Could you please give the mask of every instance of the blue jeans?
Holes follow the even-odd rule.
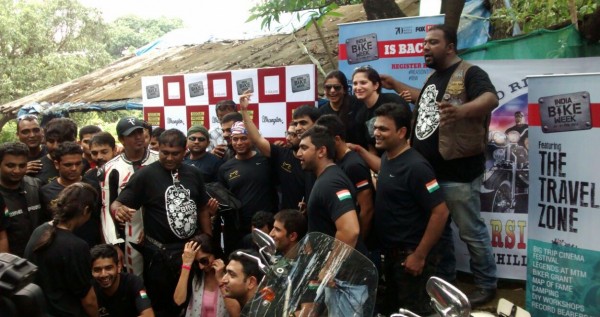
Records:
[[[458,227],[460,239],[467,244],[470,256],[470,268],[474,278],[474,282],[477,287],[487,289],[495,289],[497,285],[496,266],[491,245],[491,241],[487,227],[480,214],[481,207],[480,196],[480,191],[483,175],[481,175],[469,183],[464,183],[444,181],[438,182],[443,189],[445,200],[453,220]]]
[[[368,289],[366,285],[356,285],[336,279],[335,280],[336,287],[332,288],[328,287],[325,290],[325,301],[328,311],[328,316],[338,316],[361,317],[363,316],[363,306],[368,298]]]

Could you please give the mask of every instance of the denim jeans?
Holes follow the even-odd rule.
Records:
[[[446,203],[449,209],[452,218],[458,228],[460,237],[467,245],[470,256],[470,268],[474,278],[474,282],[477,287],[487,289],[495,289],[497,285],[496,268],[496,264],[493,255],[490,236],[487,227],[480,214],[481,207],[480,196],[480,191],[483,175],[481,175],[469,183],[464,183],[444,181],[439,182],[443,190]]]
[[[359,317],[363,317],[363,306],[368,298],[368,289],[366,285],[355,285],[341,280],[335,279],[336,286],[333,288],[327,287],[325,290],[325,301],[328,311],[328,316],[338,316]]]

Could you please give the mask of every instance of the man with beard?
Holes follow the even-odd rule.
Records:
[[[4,201],[1,217],[5,218],[6,224],[5,230],[0,226],[0,232],[4,232],[6,243],[5,250],[18,256],[23,257],[25,248],[30,236],[35,228],[42,223],[42,204],[40,203],[39,190],[41,183],[38,179],[25,175],[27,171],[27,163],[29,151],[28,146],[20,142],[8,142],[0,145],[0,200]]]
[[[275,168],[281,195],[280,209],[296,209],[305,196],[305,176],[300,165],[300,161],[296,158],[295,153],[298,149],[299,142],[299,138],[291,139],[291,147],[284,147],[272,144],[265,138],[261,136],[258,129],[251,119],[247,109],[252,95],[251,93],[246,93],[240,97],[240,108],[248,134],[248,136],[258,151],[264,156],[270,159],[271,163]]]
[[[194,125],[187,130],[187,144],[188,154],[184,159],[183,163],[198,168],[203,174],[205,183],[216,182],[218,170],[223,161],[211,153],[207,152],[207,147],[209,143],[209,134],[205,127],[198,125]]]
[[[53,180],[41,188],[41,196],[44,206],[49,206],[52,200],[56,199],[61,191],[68,186],[82,180],[83,156],[83,151],[80,145],[75,142],[62,142],[54,152],[55,166],[58,171],[59,177]],[[89,220],[85,223],[73,231],[75,235],[87,242],[90,248],[101,242],[100,233],[100,220],[99,209],[93,209]],[[52,214],[46,217],[52,219]]]
[[[97,298],[100,317],[121,317],[130,316],[153,317],[154,313],[142,279],[138,276],[122,272],[121,268],[118,264],[118,253],[114,246],[106,244],[94,246],[90,251],[92,263],[92,275],[94,279],[93,284]]]
[[[226,254],[230,253],[236,246],[242,237],[251,232],[251,220],[254,214],[260,210],[273,213],[277,212],[277,197],[274,184],[271,173],[271,168],[268,159],[254,150],[254,146],[248,135],[247,131],[243,123],[238,121],[234,123],[231,129],[231,142],[236,153],[235,157],[224,163],[219,170],[219,181],[235,195],[242,203],[238,229],[233,231],[226,230],[225,250]]]
[[[125,254],[125,265],[128,272],[141,276],[143,271],[143,260],[141,254],[131,247],[130,243],[136,243],[143,229],[141,212],[135,213],[131,220],[127,222],[118,231],[113,220],[113,215],[110,210],[110,205],[114,201],[136,171],[158,160],[158,152],[150,151],[145,145],[144,132],[144,122],[134,117],[127,117],[119,120],[116,129],[119,141],[123,146],[123,152],[106,163],[103,167],[103,174],[99,176],[100,184],[102,188],[102,199],[101,222],[104,241],[111,244],[121,244],[125,241],[125,246],[122,248]]]
[[[44,134],[39,124],[36,116],[32,115],[25,115],[17,119],[17,136],[20,142],[26,144],[29,149],[27,168],[27,174],[34,175],[42,168],[41,158],[47,154],[46,148],[42,144]]]
[[[180,310],[174,302],[172,296],[164,296],[164,294],[174,294],[182,263],[181,250],[189,238],[200,233],[212,235],[210,215],[215,213],[219,203],[214,199],[209,199],[206,193],[202,175],[199,169],[182,163],[185,153],[187,141],[185,135],[177,129],[168,129],[159,136],[159,160],[141,169],[134,174],[118,197],[111,205],[111,211],[118,222],[130,222],[138,209],[143,207],[143,226],[144,230],[143,241],[144,279],[157,316],[177,316]]]
[[[308,232],[320,232],[335,238],[365,254],[366,248],[360,236],[360,228],[355,200],[356,194],[354,185],[341,169],[333,162],[335,155],[335,141],[326,128],[322,126],[316,125],[302,134],[298,154],[303,169],[314,173],[317,178],[308,200],[307,207]],[[355,285],[348,283],[350,272],[342,269],[330,280],[323,280],[326,276],[319,275],[319,280],[328,285],[335,284],[335,287],[327,287],[325,291],[325,301],[331,316],[363,316],[363,305],[367,298],[367,287],[363,285]],[[331,253],[328,257],[327,262],[342,261],[344,255],[339,253],[340,248],[333,244]],[[326,263],[325,267],[332,265]]]
[[[398,91],[408,90],[411,94],[412,100],[417,100],[410,142],[411,146],[424,156],[432,166],[444,192],[444,197],[450,211],[451,217],[457,225],[461,239],[467,244],[470,257],[470,269],[473,274],[476,290],[467,295],[472,305],[478,306],[495,298],[497,284],[496,267],[488,228],[481,217],[480,189],[485,168],[485,151],[491,112],[498,104],[498,98],[494,87],[485,71],[460,59],[457,54],[457,38],[455,30],[445,25],[435,25],[430,28],[426,35],[423,48],[426,66],[435,70],[428,79],[421,91],[386,76],[382,78],[384,87]],[[454,266],[454,254],[448,254],[443,261],[444,272],[449,272]]]
[[[47,154],[41,158],[41,167],[38,173],[34,176],[42,181],[42,184],[46,184],[58,177],[58,172],[54,163],[54,159],[53,155],[55,150],[61,143],[66,141],[75,142],[77,135],[77,126],[74,121],[68,118],[54,118],[48,122],[45,128],[45,134]]]

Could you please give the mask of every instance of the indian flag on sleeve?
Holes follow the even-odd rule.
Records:
[[[433,179],[433,180],[427,183],[426,186],[426,187],[430,194],[431,193],[439,189],[440,187],[436,179]]]
[[[343,189],[345,190],[341,190],[337,192],[336,193],[336,194],[339,200],[342,201],[346,199],[350,199],[351,197],[351,195],[348,189]]]
[[[145,290],[141,290],[139,293],[141,298],[143,299],[147,299],[148,297],[148,296]]]
[[[368,180],[365,180],[361,181],[355,184],[356,188],[359,189],[360,189],[368,185]]]

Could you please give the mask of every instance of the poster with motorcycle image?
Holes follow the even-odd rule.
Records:
[[[529,91],[529,133],[530,189],[529,210],[527,285],[526,299],[527,309],[534,316],[600,316],[600,240],[598,232],[600,221],[600,197],[596,194],[600,189],[600,171],[596,168],[600,150],[596,144],[600,137],[600,72],[584,74],[535,76],[528,77]]]
[[[550,73],[567,73],[591,71],[600,72],[600,57],[586,58],[530,60],[509,60],[469,61],[485,70],[489,75],[497,91],[500,105],[493,111],[489,128],[488,144],[486,154],[486,170],[481,190],[482,217],[488,226],[497,266],[497,277],[502,278],[525,280],[527,276],[528,231],[531,225],[528,219],[528,200],[532,191],[529,187],[530,174],[529,176],[530,132],[530,116],[528,110],[528,75]],[[457,269],[469,272],[469,253],[465,244],[461,241],[455,228],[455,245],[457,257]]]

